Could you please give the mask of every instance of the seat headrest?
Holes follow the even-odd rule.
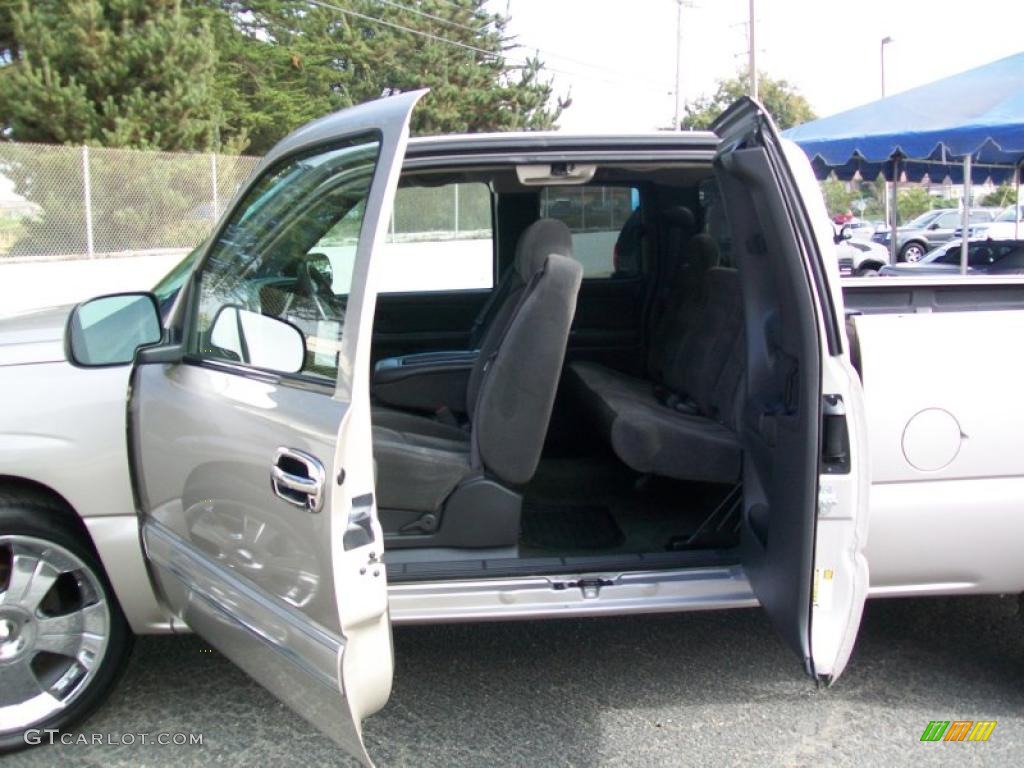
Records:
[[[696,219],[691,209],[685,206],[675,206],[665,210],[662,214],[663,219],[671,226],[675,227],[682,230],[684,237],[693,234],[696,230]]]
[[[548,256],[554,253],[570,258],[573,256],[571,232],[563,222],[555,219],[545,218],[532,223],[521,235],[516,248],[515,267],[522,280],[528,281],[536,271],[542,268]]]
[[[689,242],[687,264],[690,269],[698,273],[705,272],[720,265],[720,253],[717,243],[713,237],[704,233],[700,233],[694,236]]]

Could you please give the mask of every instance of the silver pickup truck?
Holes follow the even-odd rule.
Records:
[[[65,728],[99,705],[117,678],[136,633],[195,631],[365,764],[361,722],[388,702],[393,669],[390,625],[762,607],[812,679],[833,682],[845,669],[867,597],[1024,591],[1024,452],[1024,411],[1012,394],[1024,377],[1024,356],[1006,341],[1024,333],[1024,283],[1016,281],[839,281],[833,237],[810,165],[754,102],[740,101],[707,132],[619,136],[524,134],[407,138],[409,115],[422,94],[411,92],[341,112],[298,129],[267,156],[204,246],[152,292],[102,297],[68,308],[29,313],[0,322],[0,741],[16,748],[33,729]],[[470,192],[479,196],[472,238],[435,236],[466,227]],[[401,242],[402,220],[416,213],[420,235]]]

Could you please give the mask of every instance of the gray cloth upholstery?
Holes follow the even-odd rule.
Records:
[[[515,255],[515,269],[524,283],[542,268],[549,255],[556,254],[571,259],[573,255],[571,232],[563,222],[550,218],[537,220],[525,230],[517,243]]]
[[[538,277],[532,281],[490,360],[485,362],[486,372],[480,389],[473,422],[473,436],[483,466],[503,481],[512,484],[523,484],[532,477],[537,467],[549,423],[582,277],[582,266],[570,258],[552,252]]]
[[[524,232],[517,247],[515,281],[486,331],[470,379],[467,396],[468,430],[423,416],[382,408],[374,409],[374,453],[378,468],[377,483],[380,508],[436,512],[461,481],[484,473],[512,485],[528,482],[536,469],[546,435],[582,276],[582,266],[571,258],[571,234],[562,222],[540,219]]]
[[[440,438],[465,443],[468,449],[470,436],[469,431],[457,425],[440,421],[432,417],[394,409],[374,406],[371,415],[372,424],[376,427],[382,427],[401,432],[408,432],[421,435]]]
[[[678,298],[661,330],[671,334],[661,355],[658,379],[638,379],[589,363],[573,363],[571,379],[580,398],[618,457],[635,471],[688,480],[730,483],[739,480],[742,454],[737,433],[743,399],[744,343],[740,289],[737,271],[714,266],[703,274],[697,290],[679,288]]]
[[[636,471],[680,479],[728,482],[738,479],[740,468],[740,451],[736,433],[728,427],[702,415],[681,413],[669,407],[659,399],[652,383],[588,363],[573,364],[572,370],[579,386],[587,392],[592,412],[596,417],[614,452],[625,464]]]
[[[705,306],[707,289],[707,276],[710,270],[718,265],[718,252],[716,242],[706,235],[698,234],[684,241],[680,258],[669,278],[666,290],[659,296],[652,313],[650,340],[647,359],[647,371],[649,379],[660,383],[664,381],[677,355],[680,340],[689,328],[696,323]]]
[[[374,425],[373,431],[374,457],[376,462],[378,506],[382,508],[422,511],[437,511],[460,482],[474,474],[470,458],[470,447],[468,441],[423,435]]]

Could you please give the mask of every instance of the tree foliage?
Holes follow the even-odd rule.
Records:
[[[0,63],[0,102],[5,106],[0,115],[6,137],[23,141],[57,143],[91,143],[115,147],[158,148],[172,150],[210,148],[214,136],[216,97],[213,87],[216,62],[214,39],[207,27],[182,13],[177,0],[21,0],[5,6],[0,24]]]
[[[1016,204],[1018,200],[1018,190],[1011,182],[1007,181],[1002,183],[992,192],[982,197],[979,202],[979,205],[989,207],[1003,207]]]
[[[815,119],[816,115],[807,100],[796,88],[784,79],[774,79],[759,71],[758,78],[759,99],[781,130]],[[741,72],[734,78],[719,80],[715,92],[710,95],[704,95],[686,106],[681,124],[684,129],[707,129],[727,107],[749,93],[749,79],[746,72]]]
[[[289,131],[317,116],[384,95],[424,87],[433,89],[414,114],[413,131],[423,133],[552,128],[566,102],[555,98],[540,61],[513,62],[504,55],[509,45],[504,17],[487,12],[484,0],[425,0],[412,3],[385,3],[369,0],[62,0],[11,0],[0,7],[0,103],[7,105],[0,118],[7,139],[147,148],[264,152]]]
[[[924,187],[913,187],[899,189],[897,203],[898,221],[900,225],[905,224],[917,216],[930,210],[934,207],[933,198]]]
[[[834,178],[830,178],[820,182],[821,189],[828,213],[832,216],[845,213],[851,209],[853,202],[857,195],[848,189],[848,185]]]

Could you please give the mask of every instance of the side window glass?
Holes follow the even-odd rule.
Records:
[[[960,215],[956,212],[943,214],[939,219],[939,228],[944,229],[952,229],[956,227],[961,220]]]
[[[369,134],[331,148],[288,159],[266,173],[249,192],[211,249],[200,275],[197,315],[190,340],[190,352],[205,358],[224,360],[255,367],[332,379],[337,375],[337,361],[355,257],[368,197],[379,154],[379,136]]]
[[[422,186],[405,185],[398,188],[387,238],[381,251],[379,293],[446,291],[491,289],[494,284],[494,257],[491,197],[490,188],[481,182]]]
[[[582,265],[584,278],[621,278],[638,276],[642,270],[642,254],[643,234],[641,218],[639,190],[630,187],[588,186],[548,187],[542,190],[540,198],[540,217],[562,220],[572,232],[574,256]]]

